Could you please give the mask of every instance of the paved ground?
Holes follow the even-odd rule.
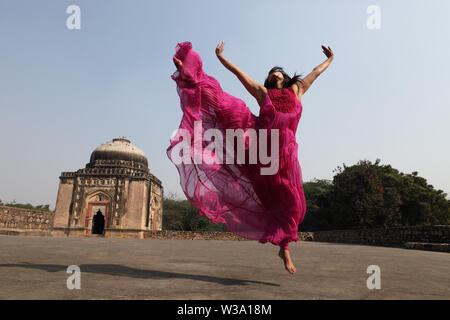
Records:
[[[450,299],[450,254],[446,253],[394,248],[311,242],[290,243],[291,254],[298,273],[292,277],[284,268],[281,259],[277,256],[278,248],[269,243],[263,245],[253,241],[119,239],[88,237],[56,237],[10,236],[0,235],[0,299],[314,299]],[[366,285],[368,265],[379,265],[381,272],[381,289],[369,290]],[[67,290],[66,280],[71,275],[66,272],[68,265],[78,265],[81,270],[81,289]]]

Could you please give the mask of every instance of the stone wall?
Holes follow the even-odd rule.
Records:
[[[160,231],[144,231],[144,238],[155,239],[162,239],[185,240],[235,240],[244,241],[249,240],[228,232],[224,232],[202,231],[179,231],[164,230]]]
[[[341,230],[310,232],[299,232],[299,241],[307,241],[328,242],[395,247],[440,251],[449,251],[450,235],[450,225],[438,225],[434,226],[395,227],[361,230]],[[198,240],[236,240],[243,241],[248,240],[228,232],[220,232],[200,231],[196,232],[186,231],[176,231],[164,230],[162,231],[144,232],[144,238],[157,239],[170,239],[179,240],[183,239]]]
[[[178,231],[165,230],[161,231],[144,231],[144,238],[159,239],[189,240],[229,240],[248,241],[252,241],[236,235],[230,232],[199,231],[195,232],[191,231]],[[311,232],[300,232],[299,235],[299,241],[312,241],[315,235]]]
[[[6,206],[0,206],[0,230],[2,234],[18,234],[20,233],[37,234],[41,233],[46,234],[52,230],[54,216],[53,212],[48,212],[36,210],[24,209]]]
[[[333,242],[354,244],[373,245],[396,247],[408,247],[407,243],[419,243],[428,244],[432,243],[439,244],[446,244],[450,243],[450,225],[436,225],[434,226],[422,226],[396,227],[361,230],[339,230],[310,232],[311,241],[326,242]]]

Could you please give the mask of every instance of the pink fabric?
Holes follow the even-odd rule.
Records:
[[[205,214],[214,223],[224,223],[229,231],[246,239],[257,240],[261,243],[269,242],[287,249],[289,241],[298,241],[298,226],[303,220],[306,210],[306,205],[302,182],[302,173],[298,158],[298,146],[295,136],[303,107],[291,88],[271,89],[266,97],[258,116],[254,115],[242,100],[223,91],[218,81],[203,71],[201,58],[192,48],[191,42],[177,43],[175,56],[183,62],[181,71],[175,71],[171,77],[176,83],[183,115],[179,127],[188,130],[191,136],[191,163],[174,163],[172,150],[183,138],[173,136],[166,151],[168,157],[175,165],[179,173],[181,186],[188,200],[199,209],[199,215]],[[245,164],[234,163],[212,164],[194,162],[194,123],[197,119],[202,121],[201,134],[212,127],[218,129],[224,134],[223,154],[225,160],[225,129],[257,129],[268,129],[267,141],[269,151],[271,129],[279,129],[279,169],[275,175],[262,175],[259,170],[270,165],[260,163],[259,158],[257,164],[249,164],[247,151]],[[202,152],[212,142],[204,140],[201,144]],[[244,149],[248,151],[247,141]]]

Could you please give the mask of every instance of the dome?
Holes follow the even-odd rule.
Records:
[[[101,145],[94,150],[91,155],[90,160],[90,164],[92,164],[97,160],[121,160],[138,162],[148,167],[148,163],[147,158],[142,150],[132,144],[129,140],[122,136]]]

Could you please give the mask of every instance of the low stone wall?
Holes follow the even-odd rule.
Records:
[[[410,242],[406,242],[405,244],[405,248],[412,249],[435,251],[450,252],[450,244],[448,243],[430,243]]]
[[[51,230],[53,226],[53,220],[54,216],[53,212],[48,212],[36,210],[25,209],[6,206],[0,206],[0,234],[18,234],[22,233],[27,234],[39,234],[40,231],[44,234],[48,234]]]
[[[437,225],[431,226],[397,227],[360,230],[340,230],[309,232],[299,232],[299,241],[310,241],[340,243],[383,246],[449,252],[450,234],[450,225]],[[144,238],[155,239],[192,240],[229,240],[248,241],[248,239],[243,238],[228,232],[211,232],[207,231],[201,232],[164,230],[160,231],[144,232]]]
[[[230,232],[224,232],[202,231],[178,231],[165,230],[161,231],[144,231],[144,238],[157,239],[163,239],[186,240],[227,240],[248,241],[252,241],[236,235]],[[300,232],[299,235],[299,241],[309,241],[313,240],[313,232]]]
[[[244,241],[249,240],[228,232],[223,232],[201,231],[176,231],[165,230],[161,231],[144,231],[144,238],[155,239],[163,239],[186,240],[233,240]]]
[[[450,243],[450,225],[437,225],[433,226],[421,226],[401,227],[381,228],[373,229],[320,231],[311,233],[312,235],[312,241],[325,242],[332,242],[356,244],[373,245],[396,247],[405,247],[407,242],[418,243]]]

